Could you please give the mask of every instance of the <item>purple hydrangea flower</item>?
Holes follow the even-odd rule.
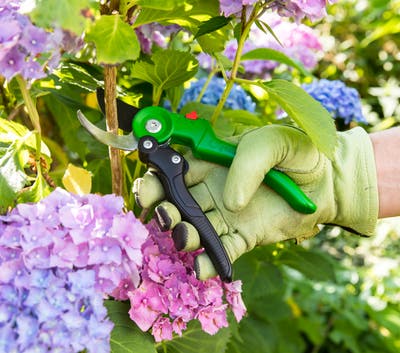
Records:
[[[303,84],[302,86],[311,96],[322,104],[335,119],[343,119],[345,124],[349,124],[353,120],[360,122],[366,123],[366,120],[362,113],[361,103],[359,94],[356,89],[345,86],[345,83],[339,80],[332,80],[322,79],[314,81],[310,84]]]
[[[20,204],[8,214],[0,217],[0,352],[46,352],[80,352],[86,349],[89,352],[110,352],[109,341],[113,324],[107,319],[107,312],[103,304],[104,296],[113,292],[115,297],[119,299],[117,288],[122,285],[125,290],[135,289],[139,282],[139,271],[142,265],[141,256],[137,254],[148,235],[147,229],[130,212],[126,213],[122,211],[123,199],[112,195],[102,196],[97,195],[75,196],[61,189],[57,189],[46,198],[35,204]],[[129,222],[131,228],[126,227]]]
[[[149,54],[151,53],[153,45],[156,45],[162,48],[166,48],[168,41],[168,37],[182,29],[177,25],[163,26],[157,23],[150,23],[141,26],[135,29],[138,38],[143,52]]]
[[[318,20],[326,16],[326,6],[330,3],[334,3],[338,0],[289,0],[285,1],[281,0],[276,0],[269,6],[273,9],[277,11],[280,16],[286,17],[290,17],[294,19],[298,22],[306,17],[313,21]]]
[[[231,15],[240,16],[243,6],[250,6],[250,7],[255,4],[258,0],[220,0],[220,12],[226,16],[228,16],[227,17]]]
[[[241,86],[235,84],[229,95],[227,100],[225,103],[225,108],[237,110],[239,109],[254,112],[255,110],[255,104],[252,99],[244,90]],[[226,84],[223,78],[213,77],[201,99],[201,103],[211,105],[217,105],[224,90]],[[197,81],[192,83],[190,87],[186,89],[180,102],[179,109],[181,109],[186,103],[195,101],[200,93],[206,81],[206,78],[202,78]]]
[[[278,15],[269,13],[263,16],[262,20],[267,23],[273,30],[275,34],[279,39],[279,44],[271,34],[267,34],[254,25],[251,30],[248,40],[244,43],[243,54],[258,48],[270,48],[281,52],[293,59],[303,64],[305,68],[312,70],[316,66],[318,53],[322,50],[322,46],[315,31],[311,28],[302,24],[294,23],[280,17]],[[279,62],[267,60],[246,60],[241,63],[245,70],[245,76],[251,78],[261,78],[265,79],[270,77],[272,72],[279,66]],[[237,50],[237,41],[233,40],[227,43],[224,53],[230,60],[234,60]],[[211,69],[211,57],[205,54],[201,54],[198,59],[201,67],[207,70]]]
[[[57,28],[50,31],[37,27],[31,23],[29,17],[20,13],[21,1],[0,1],[0,74],[8,80],[12,79],[16,75],[21,74],[25,79],[30,80],[45,77],[47,73],[57,66],[61,57],[60,51],[63,50],[70,52],[76,51],[80,49],[83,41],[76,41],[74,46],[69,45],[64,38],[70,38],[72,35]]]
[[[35,204],[20,204],[8,214],[0,217],[0,351],[9,352],[46,352],[110,352],[109,340],[113,324],[107,319],[107,312],[103,304],[104,297],[109,295],[118,300],[131,300],[130,316],[143,331],[151,329],[155,339],[159,341],[172,338],[173,333],[180,335],[190,320],[198,319],[204,331],[213,334],[227,325],[226,310],[231,309],[238,321],[244,316],[245,308],[240,296],[241,282],[225,284],[217,277],[203,282],[196,279],[194,269],[194,259],[198,252],[191,253],[177,252],[170,234],[160,232],[153,222],[145,226],[130,213],[122,212],[123,199],[112,195],[101,196],[91,194],[83,196],[73,195],[61,189],[57,189],[46,198]]]

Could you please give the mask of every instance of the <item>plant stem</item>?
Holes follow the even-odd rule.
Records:
[[[258,9],[256,5],[253,10],[247,22],[246,17],[246,6],[243,6],[242,13],[242,27],[240,37],[238,42],[238,46],[233,63],[230,76],[227,82],[223,93],[217,106],[216,107],[210,120],[211,124],[215,124],[216,120],[221,113],[222,110],[231,90],[233,87],[237,74],[240,65],[240,61],[242,54],[243,49],[251,27],[257,17]]]
[[[116,80],[117,70],[115,66],[107,65],[104,68],[105,98],[104,96],[105,103],[105,107],[107,131],[118,134],[118,119],[117,115],[116,92]],[[115,148],[109,147],[109,153],[112,178],[112,192],[119,196],[123,195],[123,171],[120,150]]]
[[[27,87],[27,83],[23,77],[17,74],[16,79],[23,97],[26,108],[33,127],[36,132],[36,150],[35,159],[38,170],[38,175],[40,172],[40,168],[41,146],[41,131],[40,120],[39,115],[34,102],[31,96]]]
[[[203,96],[207,89],[212,79],[216,72],[216,70],[211,70],[197,98],[196,97],[196,102],[200,103]]]

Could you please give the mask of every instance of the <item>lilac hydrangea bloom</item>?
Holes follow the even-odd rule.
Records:
[[[306,69],[312,70],[316,66],[318,53],[322,50],[322,46],[317,35],[313,29],[305,25],[291,22],[278,16],[270,13],[263,16],[262,20],[269,24],[280,41],[279,44],[271,34],[267,34],[257,27],[252,27],[248,40],[244,43],[243,54],[258,48],[270,48],[282,52],[287,56],[303,64]],[[277,61],[263,60],[246,60],[241,62],[245,70],[245,76],[251,78],[269,78],[271,74],[279,65]],[[230,60],[234,60],[237,50],[237,41],[233,40],[227,43],[224,53]],[[211,68],[211,57],[205,54],[201,54],[198,59],[201,67],[207,70]]]
[[[151,53],[153,45],[156,45],[162,48],[165,48],[167,44],[167,38],[172,34],[178,32],[182,28],[176,25],[163,26],[157,23],[150,23],[141,26],[135,29],[135,30],[143,52],[149,54]]]
[[[21,74],[25,79],[30,80],[45,77],[47,73],[57,66],[61,56],[60,52],[62,49],[71,52],[78,50],[84,41],[75,39],[74,45],[70,46],[71,40],[71,34],[64,32],[60,29],[56,28],[51,31],[47,31],[32,24],[28,16],[19,13],[21,1],[2,1],[0,3],[0,74],[10,81],[15,75]]]
[[[311,96],[322,104],[335,119],[343,119],[345,124],[349,124],[353,120],[360,122],[366,123],[366,120],[362,113],[360,97],[356,89],[345,86],[345,83],[339,80],[332,80],[322,79],[314,81],[310,84],[303,84],[302,86]]]
[[[197,319],[201,323],[202,329],[210,334],[215,334],[220,328],[228,326],[226,313],[228,309],[233,309],[237,322],[241,320],[246,311],[244,304],[241,298],[241,281],[235,281],[225,285],[218,277],[202,281],[195,278],[194,261],[198,252],[191,253],[177,252],[169,232],[160,232],[153,222],[148,227],[150,235],[142,248],[143,255],[142,282],[138,288],[127,292],[131,305],[129,313],[132,320],[144,331],[151,329],[156,342],[172,339],[173,332],[180,335],[190,320]]]
[[[107,312],[103,304],[104,295],[113,294],[117,299],[126,294],[115,290],[121,286],[127,290],[135,289],[139,282],[139,271],[142,265],[141,248],[148,235],[147,229],[130,212],[126,213],[122,212],[123,199],[112,195],[101,196],[97,195],[75,196],[61,189],[57,189],[46,198],[35,204],[20,204],[8,214],[0,218],[0,352],[40,351],[80,352],[86,349],[89,352],[110,352],[109,339],[113,324],[107,319]]]
[[[105,353],[110,351],[109,340],[113,324],[107,319],[107,312],[103,304],[104,297],[109,295],[118,300],[131,300],[130,317],[145,331],[151,329],[156,341],[171,339],[174,332],[180,336],[190,320],[198,319],[206,332],[213,334],[227,325],[226,310],[231,309],[239,322],[245,313],[245,307],[241,298],[241,283],[237,281],[226,285],[218,278],[202,281],[196,279],[194,269],[194,253],[176,252],[170,233],[161,233],[153,222],[145,226],[130,213],[122,212],[123,199],[112,195],[99,196],[91,194],[83,196],[73,195],[61,189],[57,189],[46,198],[35,204],[20,204],[8,214],[0,217],[0,352],[11,352],[72,352]]]
[[[272,3],[270,7],[278,12],[278,14],[284,17],[290,17],[294,19],[298,22],[306,17],[313,21],[318,20],[326,16],[326,6],[330,3],[335,3],[337,0],[289,0],[285,1],[277,0]]]
[[[255,104],[250,97],[241,86],[235,84],[229,95],[224,107],[236,110],[239,109],[254,112],[255,110]],[[224,90],[226,84],[223,78],[213,77],[201,99],[201,103],[211,105],[217,105]],[[179,109],[183,107],[186,103],[191,102],[196,100],[206,82],[206,78],[202,78],[197,81],[192,83],[190,87],[186,89],[180,102]]]
[[[255,4],[258,0],[220,0],[220,12],[226,16],[228,16],[227,17],[231,15],[240,16],[243,6],[251,6]]]

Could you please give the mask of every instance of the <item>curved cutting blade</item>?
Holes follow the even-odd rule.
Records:
[[[77,116],[83,127],[95,138],[102,143],[112,147],[117,148],[122,150],[131,151],[137,150],[138,146],[138,142],[134,136],[132,131],[129,135],[117,135],[113,133],[105,131],[99,128],[90,122],[79,109],[77,112]]]

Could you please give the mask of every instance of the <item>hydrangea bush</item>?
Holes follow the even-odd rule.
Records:
[[[225,284],[217,277],[202,282],[195,277],[194,259],[202,250],[189,253],[176,251],[169,232],[161,232],[155,222],[141,214],[132,198],[131,183],[144,171],[137,154],[123,155],[110,153],[83,132],[75,116],[78,108],[97,123],[109,126],[116,123],[116,107],[107,103],[106,125],[93,100],[97,87],[106,87],[105,101],[112,102],[116,96],[136,106],[163,105],[178,111],[194,101],[206,112],[218,135],[231,136],[237,125],[251,127],[279,121],[276,111],[277,104],[289,114],[293,121],[304,128],[318,148],[329,156],[335,144],[332,117],[362,122],[359,97],[341,82],[316,81],[309,85],[300,85],[316,66],[322,47],[317,31],[305,24],[324,19],[329,1],[182,0],[126,1],[61,1],[37,0],[33,11],[21,12],[23,1],[0,1],[0,195],[0,295],[0,352],[147,352],[204,352],[216,349],[241,352],[243,343],[270,319],[262,315],[269,300],[263,296],[281,280],[273,266],[264,272],[265,263],[255,256],[242,267],[248,269],[247,274],[238,270],[238,280]],[[113,304],[124,302],[130,308],[122,315],[111,316]],[[62,175],[69,162],[80,165],[78,175]],[[279,304],[285,308],[284,293],[277,289]],[[91,191],[82,192],[88,185],[87,178],[93,181]],[[286,263],[296,269],[296,259]],[[254,57],[246,59],[245,55],[253,52]]]
[[[182,335],[187,323],[194,319],[199,320],[204,331],[213,334],[227,325],[227,309],[232,309],[238,322],[244,316],[245,308],[240,296],[241,286],[239,281],[224,285],[218,278],[202,281],[196,279],[194,269],[194,255],[176,252],[170,233],[161,233],[153,222],[146,227],[130,212],[123,212],[123,199],[112,195],[101,196],[93,194],[80,197],[57,188],[46,198],[35,204],[20,204],[8,214],[0,217],[0,330],[1,334],[0,347],[4,352],[41,352],[52,350],[59,352],[79,352],[86,348],[90,352],[108,352],[110,336],[113,325],[108,319],[103,300],[108,297],[131,302],[130,317],[144,331],[151,329],[156,341],[172,338],[172,332]]]

